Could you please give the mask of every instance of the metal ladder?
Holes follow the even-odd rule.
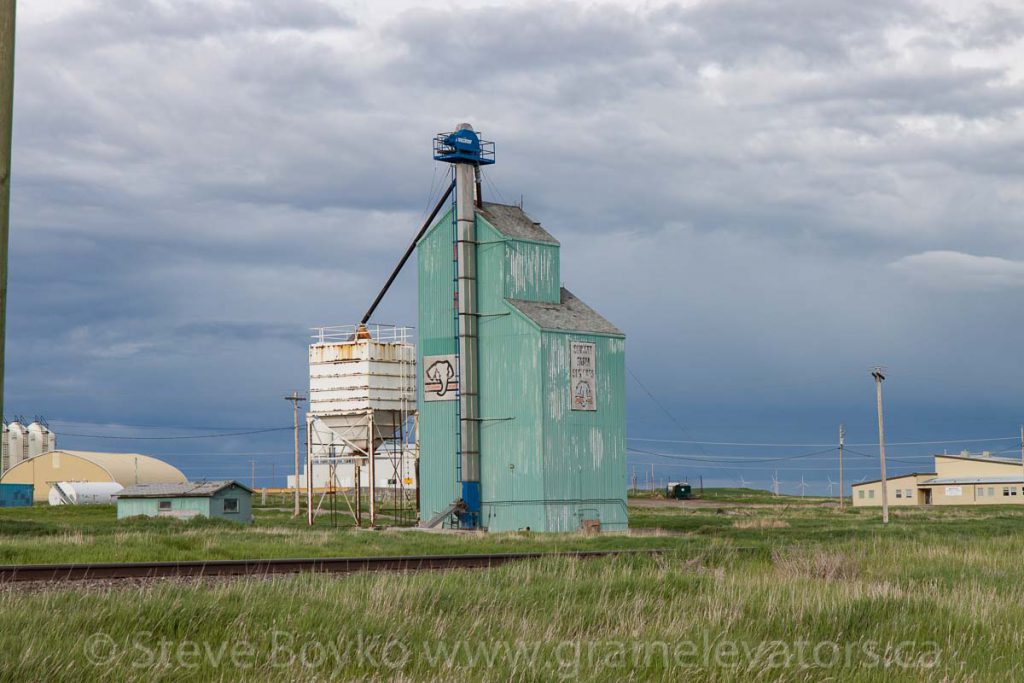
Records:
[[[459,334],[459,317],[458,246],[458,222],[456,193],[453,193],[451,204],[452,208],[451,212],[453,269],[453,327],[456,356],[459,365],[458,370],[459,381],[456,386],[455,411],[455,468],[456,480],[461,486],[462,478],[461,437],[461,379],[462,375],[461,360],[461,352]],[[439,514],[446,523],[446,527],[451,528],[452,513],[457,509],[462,498],[459,494],[446,511]]]

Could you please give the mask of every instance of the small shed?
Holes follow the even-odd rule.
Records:
[[[11,483],[0,483],[0,507],[12,507],[31,506],[33,503],[33,484]]]
[[[222,518],[243,523],[252,523],[251,489],[235,480],[190,482],[180,484],[154,484],[129,486],[117,495],[117,518],[121,519],[137,516],[164,517],[187,519],[198,516]]]

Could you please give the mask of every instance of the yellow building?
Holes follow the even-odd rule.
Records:
[[[107,453],[80,451],[57,450],[47,452],[19,463],[3,474],[0,483],[29,483],[34,485],[34,502],[47,502],[50,488],[56,482],[116,482],[126,487],[137,484],[184,483],[188,480],[180,470],[158,459],[146,455],[131,453]]]
[[[972,454],[965,451],[957,455],[934,455],[934,472],[905,474],[887,477],[887,495],[889,506],[1003,504],[1024,502],[1024,469],[1020,460],[995,457],[988,453]],[[851,487],[853,506],[881,506],[881,481],[875,480],[855,484]]]

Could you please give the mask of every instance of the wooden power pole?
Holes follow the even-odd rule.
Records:
[[[294,506],[293,517],[300,516],[300,498],[299,475],[300,460],[299,451],[299,428],[298,421],[299,403],[307,399],[303,396],[299,395],[297,391],[293,391],[292,395],[283,397],[293,403],[293,421],[294,443]],[[306,478],[312,477],[312,472],[307,467]],[[311,435],[307,434],[307,440]]]
[[[840,493],[839,495],[840,509],[844,509],[845,505],[844,473],[843,460],[845,440],[845,434],[844,425],[840,423],[839,428],[839,481]]]
[[[876,385],[877,407],[879,438],[880,468],[881,497],[882,501],[883,524],[887,524],[889,520],[887,489],[884,431],[882,388],[882,383],[885,378],[881,367],[875,367],[872,371],[872,376],[875,380]]]
[[[3,413],[4,362],[5,354],[7,284],[8,276],[8,249],[12,136],[16,9],[16,0],[0,0],[0,417]]]

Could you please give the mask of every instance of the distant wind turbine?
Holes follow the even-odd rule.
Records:
[[[740,488],[748,488],[749,482],[747,482],[742,475],[739,476],[739,480]]]
[[[828,488],[830,497],[833,493],[833,489],[837,484],[831,480],[830,476],[827,477],[828,481]]]
[[[779,495],[780,489],[780,482],[777,475],[777,471],[774,471],[772,478],[772,488],[773,492],[776,497]]]
[[[805,481],[803,476],[802,474],[799,486],[799,487],[801,491],[801,497],[805,496],[806,487],[807,489],[808,485]]]

